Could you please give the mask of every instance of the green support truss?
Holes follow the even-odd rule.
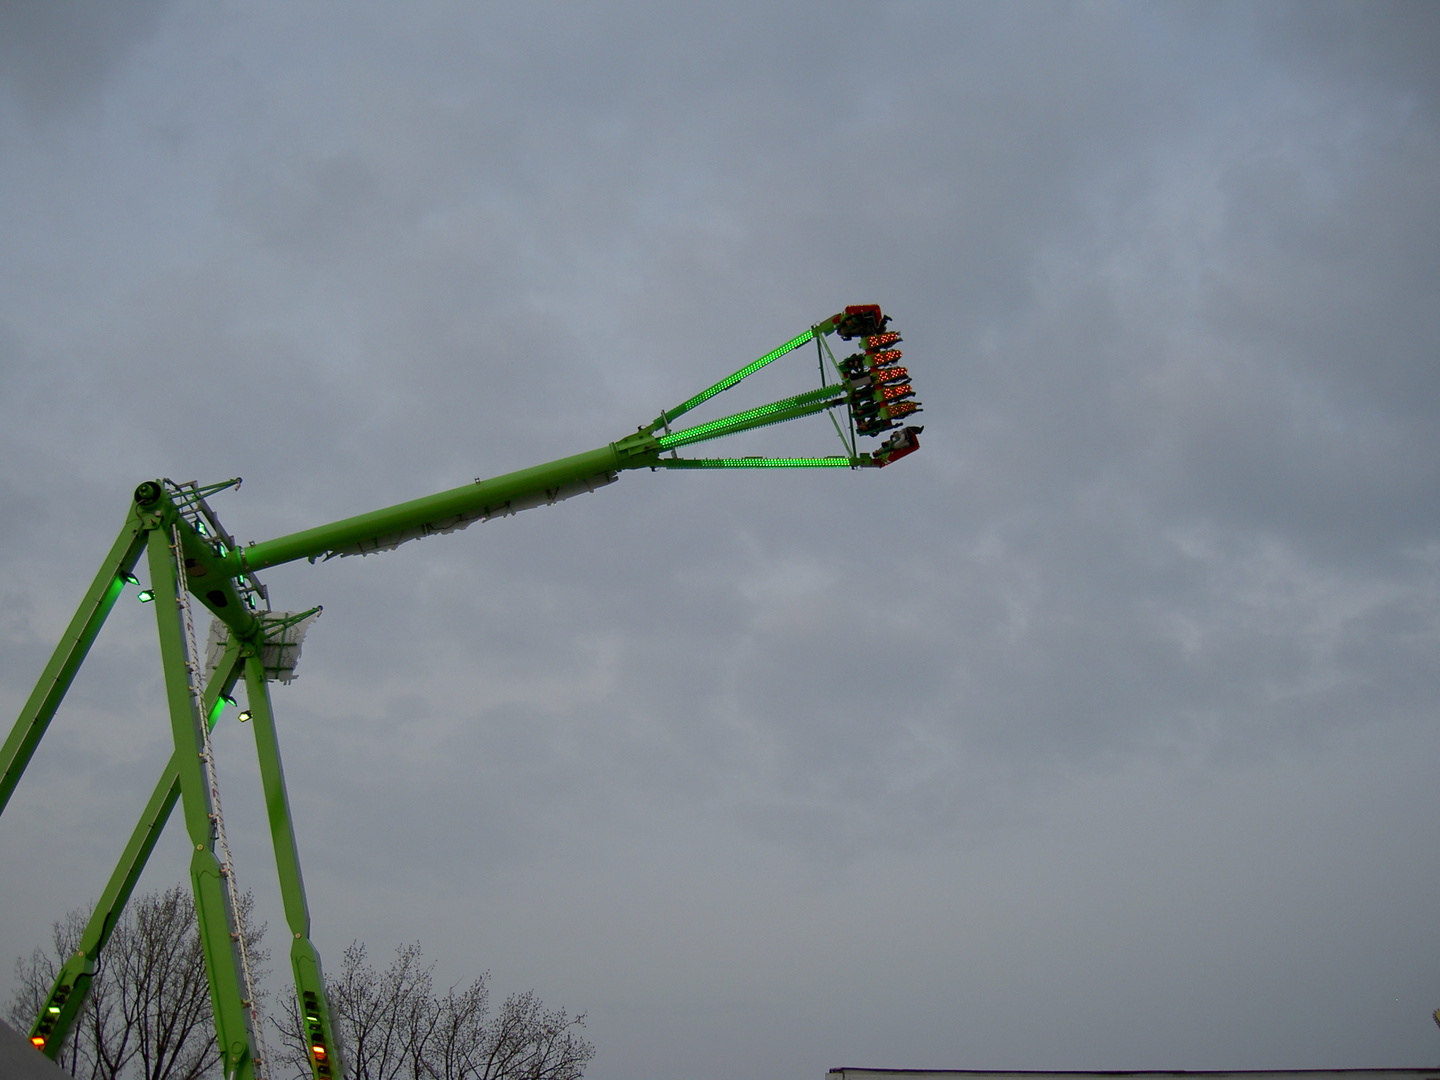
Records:
[[[139,596],[154,603],[174,750],[81,936],[77,952],[64,964],[30,1032],[31,1043],[55,1059],[83,1006],[103,949],[177,801],[191,848],[191,877],[223,1071],[228,1080],[253,1080],[269,1076],[259,1015],[255,1008],[226,846],[209,735],[241,680],[246,686],[246,706],[239,719],[251,720],[291,947],[292,966],[313,1077],[326,1080],[343,1075],[330,1018],[320,957],[310,939],[310,919],[268,684],[293,677],[301,633],[319,608],[293,615],[273,612],[256,572],[282,563],[384,551],[409,541],[596,490],[632,469],[795,468],[866,468],[883,466],[916,449],[921,428],[900,426],[900,420],[918,410],[891,331],[877,305],[853,307],[814,326],[619,440],[598,449],[241,548],[221,525],[206,500],[239,480],[208,486],[148,480],[137,488],[123,527],[0,752],[1,813],[110,611],[145,554],[151,586]],[[671,429],[674,421],[758,371],[814,340],[822,386],[688,428]],[[681,458],[681,447],[828,412],[845,453],[810,457]],[[209,672],[194,639],[192,599],[215,616]],[[826,339],[860,340],[861,351],[837,362]],[[859,452],[856,436],[892,432],[878,450]],[[834,417],[843,408],[847,427]]]

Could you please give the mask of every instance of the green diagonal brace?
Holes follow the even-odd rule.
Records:
[[[0,751],[0,813],[5,806],[99,631],[123,589],[126,575],[133,570],[144,544],[144,528],[133,504],[124,527],[106,558]]]
[[[32,1040],[43,1039],[42,1053],[55,1060],[88,995],[99,957],[180,795],[178,749],[166,766],[145,809],[82,934],[76,953],[63,965],[29,1034]],[[233,639],[205,690],[204,703],[209,724],[212,728],[223,708],[224,701],[239,676],[240,644]]]

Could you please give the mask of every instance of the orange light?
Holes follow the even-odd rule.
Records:
[[[322,1046],[312,1045],[311,1050],[315,1057],[319,1059],[322,1059],[326,1057],[326,1049]]]
[[[907,394],[913,394],[913,385],[908,383],[900,385],[891,385],[883,387],[882,391],[885,401],[891,401],[900,398]]]
[[[870,358],[871,366],[874,367],[884,366],[898,362],[902,356],[902,350],[887,350],[878,352],[871,354]]]
[[[30,1040],[37,1049],[43,1049],[46,1041],[45,1037],[37,1035],[36,1036],[32,1036]]]

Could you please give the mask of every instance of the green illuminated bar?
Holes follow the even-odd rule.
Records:
[[[658,438],[657,443],[662,450],[680,446],[806,415],[826,409],[845,396],[844,386],[833,385],[814,390]]]
[[[783,458],[745,457],[738,458],[684,459],[661,458],[656,464],[661,467],[683,469],[728,468],[825,468],[858,467],[868,463],[859,458],[853,459],[841,456],[802,458],[797,457]]]
[[[662,414],[661,418],[650,428],[654,430],[675,419],[719,393],[729,388],[756,371],[789,352],[813,339],[814,330],[806,330],[805,332],[712,386],[674,409]]]

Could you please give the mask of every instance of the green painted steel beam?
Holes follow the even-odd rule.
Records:
[[[73,956],[62,966],[29,1033],[32,1043],[37,1037],[43,1040],[42,1052],[54,1061],[89,993],[99,957],[180,796],[179,750],[173,752],[106,886],[95,905]],[[212,729],[222,711],[225,699],[239,676],[241,643],[233,640],[204,690],[205,714]]]
[[[120,534],[104,561],[0,751],[0,808],[2,812],[92,644],[118,598],[144,547],[144,526],[133,506]]]
[[[295,934],[308,934],[310,919],[291,816],[279,747],[262,659],[254,649],[248,649],[244,664],[244,675],[251,726],[254,732],[267,813],[270,826],[287,923]]]
[[[493,508],[501,508],[509,501],[626,469],[650,464],[643,457],[656,455],[653,439],[647,448],[637,448],[633,438],[616,444],[450,490],[242,548],[232,557],[230,572],[254,571],[300,559],[314,559],[341,548],[436,522],[480,515]]]
[[[291,962],[298,1004],[305,1029],[307,1054],[314,1080],[332,1080],[342,1074],[338,1042],[334,1039],[320,956],[310,939],[310,917],[267,681],[262,658],[254,649],[248,649],[244,665],[247,699],[255,739],[266,806],[287,924],[291,933]]]
[[[255,1042],[243,997],[236,919],[223,876],[225,871],[215,853],[214,811],[204,767],[204,720],[199,714],[192,695],[188,666],[189,652],[179,589],[179,570],[167,531],[156,527],[149,532],[147,546],[166,692],[177,761],[183,814],[192,849],[191,878],[202,947],[210,989],[222,1069],[228,1080],[253,1080]]]

